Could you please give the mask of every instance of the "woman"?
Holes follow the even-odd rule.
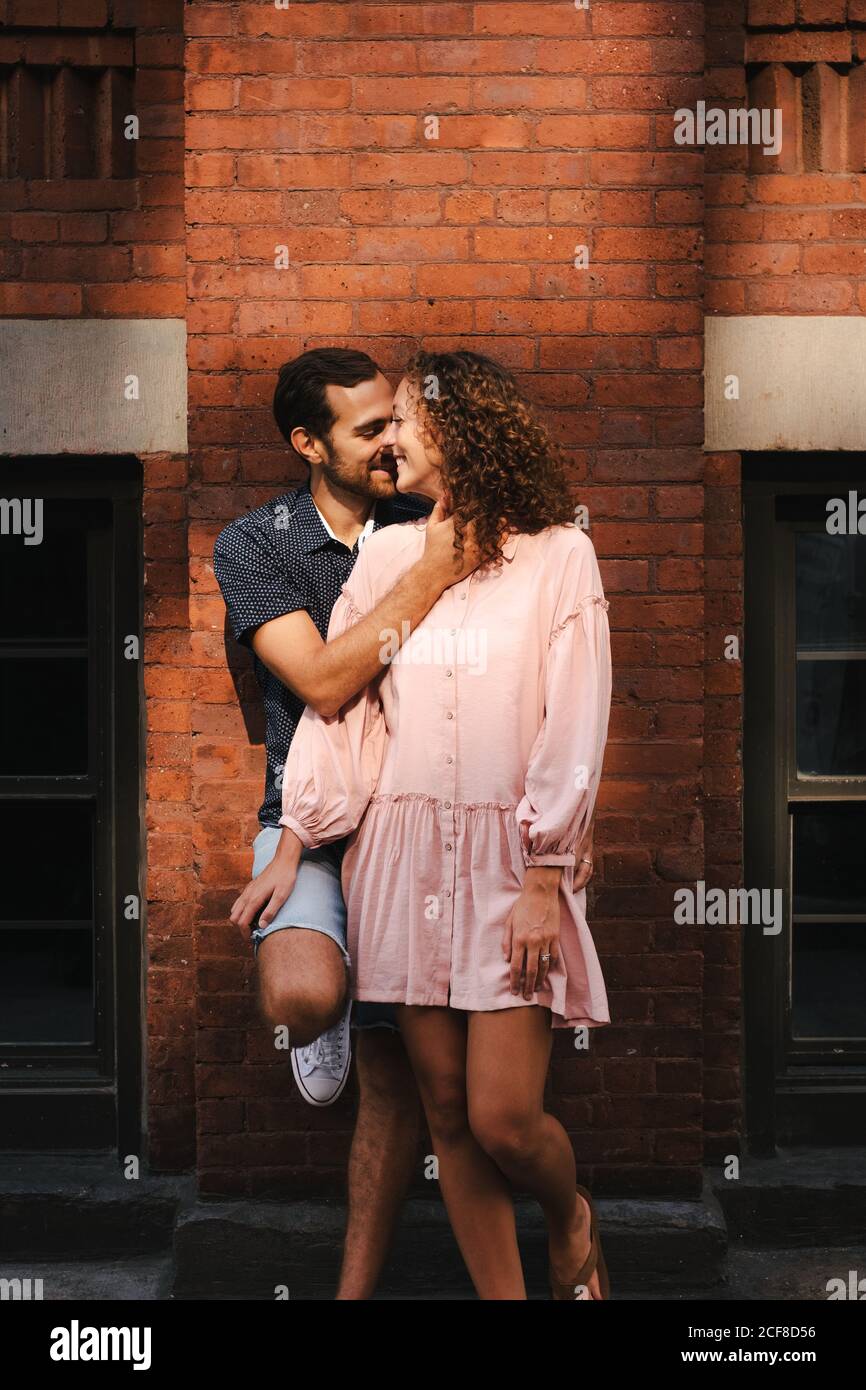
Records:
[[[554,1298],[603,1298],[609,1292],[589,1194],[576,1186],[574,1154],[562,1125],[542,1107],[553,1028],[598,1027],[610,1022],[603,977],[584,913],[585,889],[573,892],[575,859],[585,855],[607,734],[611,688],[608,609],[592,543],[573,522],[566,477],[550,441],[523,401],[510,374],[484,356],[459,352],[416,355],[397,391],[389,438],[396,458],[399,490],[444,500],[454,517],[458,549],[471,522],[483,561],[469,577],[447,590],[409,639],[383,632],[384,674],[331,719],[304,713],[283,773],[283,824],[310,848],[349,835],[343,866],[353,998],[393,1002],[427,1116],[449,1219],[478,1293],[482,1299],[525,1298],[510,1183],[533,1194],[544,1208],[549,1230],[550,1277]],[[424,521],[385,528],[368,539],[332,613],[329,639],[346,630],[373,607],[424,548]]]

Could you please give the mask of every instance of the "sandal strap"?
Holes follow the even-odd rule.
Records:
[[[591,1241],[589,1253],[583,1265],[573,1280],[567,1283],[556,1281],[550,1275],[550,1283],[555,1299],[575,1301],[575,1288],[582,1285],[586,1286],[597,1268],[599,1256],[599,1244],[595,1211],[591,1196],[585,1189],[578,1186],[577,1190],[587,1201],[590,1214],[590,1231]]]

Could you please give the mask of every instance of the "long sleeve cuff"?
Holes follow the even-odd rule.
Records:
[[[290,815],[284,814],[279,821],[279,825],[290,829],[298,838],[305,848],[316,848],[317,844],[315,840],[303,826]]]
[[[561,866],[566,867],[573,867],[577,861],[575,852],[563,854],[531,854],[524,851],[525,867]]]

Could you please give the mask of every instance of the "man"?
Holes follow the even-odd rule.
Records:
[[[366,1298],[372,1293],[409,1183],[418,1135],[420,1103],[390,1005],[350,1002],[340,870],[344,842],[303,853],[298,868],[281,850],[281,778],[290,743],[305,705],[330,717],[383,670],[383,633],[407,636],[450,585],[465,577],[478,563],[469,536],[461,563],[456,560],[453,523],[437,505],[429,517],[424,555],[372,612],[332,643],[325,642],[330,614],[366,536],[379,527],[424,516],[430,504],[396,494],[393,465],[382,445],[390,421],[393,392],[384,375],[365,353],[335,348],[310,350],[281,368],[272,409],[283,437],[309,468],[309,482],[229,524],[216,539],[213,563],[236,639],[251,649],[266,711],[266,784],[254,854],[253,879],[234,904],[231,917],[245,935],[252,930],[261,1014],[273,1026],[288,1026],[295,1079],[310,1104],[332,1104],[345,1085],[351,1057],[349,1018],[357,1029],[359,1106],[349,1165],[349,1215],[338,1299]]]

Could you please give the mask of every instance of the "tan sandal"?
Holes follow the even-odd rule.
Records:
[[[576,1191],[586,1200],[589,1207],[591,1244],[588,1256],[582,1267],[572,1281],[566,1282],[555,1281],[549,1269],[549,1275],[552,1298],[559,1301],[592,1301],[587,1285],[594,1271],[598,1269],[600,1289],[604,1300],[610,1298],[610,1283],[601,1245],[594,1206],[589,1191],[578,1184]]]

